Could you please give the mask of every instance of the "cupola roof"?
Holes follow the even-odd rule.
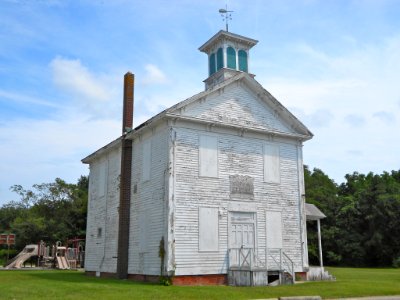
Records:
[[[247,49],[251,48],[258,43],[258,41],[250,38],[246,37],[233,33],[223,30],[221,30],[217,33],[199,48],[201,52],[209,53],[215,45],[220,43],[224,41],[229,41],[234,43],[238,43],[240,44]]]

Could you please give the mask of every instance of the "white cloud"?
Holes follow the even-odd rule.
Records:
[[[363,116],[355,114],[349,114],[344,117],[344,121],[348,123],[349,125],[357,127],[363,126],[365,123],[365,119]]]
[[[358,43],[340,54],[331,55],[326,51],[319,51],[310,45],[301,44],[297,49],[301,59],[308,65],[318,65],[320,73],[309,74],[306,69],[294,70],[294,73],[303,72],[304,76],[262,78],[261,82],[268,82],[265,86],[282,104],[290,108],[299,119],[305,123],[314,134],[314,139],[305,143],[304,151],[305,163],[313,167],[318,167],[341,183],[344,174],[356,171],[367,173],[371,171],[378,173],[384,170],[398,169],[400,164],[398,153],[400,152],[400,140],[392,138],[399,135],[400,121],[396,116],[399,108],[398,98],[400,93],[399,83],[400,79],[400,35],[384,40],[379,44],[367,45]]]
[[[57,57],[51,61],[50,66],[52,73],[54,83],[59,89],[62,94],[62,98],[66,98],[71,105],[64,109],[72,111],[76,110],[78,111],[82,110],[89,114],[94,118],[121,118],[122,100],[123,73],[118,70],[109,71],[107,75],[102,73],[96,73],[91,70],[82,64],[80,60],[76,59],[69,59]]]
[[[166,75],[155,65],[151,64],[148,64],[144,67],[146,72],[142,81],[141,81],[144,85],[159,84],[164,84],[168,82]]]
[[[394,114],[389,112],[384,111],[380,111],[373,114],[373,117],[378,119],[387,124],[393,124],[395,122],[395,118]]]
[[[3,98],[17,102],[21,103],[25,103],[37,105],[50,107],[55,108],[62,108],[62,106],[50,101],[45,100],[21,94],[14,92],[7,91],[0,89],[0,101],[2,97]]]
[[[75,94],[82,97],[99,101],[104,101],[110,98],[109,92],[99,79],[94,76],[78,59],[68,59],[60,57],[57,57],[51,61],[50,66],[52,71],[54,83],[59,87],[71,94]]]
[[[59,176],[70,182],[75,182],[80,175],[88,174],[87,166],[82,164],[80,160],[117,137],[120,129],[120,122],[113,120],[93,120],[89,116],[76,112],[72,115],[59,115],[57,119],[48,120],[20,119],[0,126],[0,151],[3,161],[7,161],[7,164],[0,164],[0,204],[12,200],[16,200],[17,195],[13,195],[8,188],[15,184],[20,184],[27,188],[36,183],[49,182]]]

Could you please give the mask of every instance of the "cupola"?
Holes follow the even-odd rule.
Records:
[[[225,80],[235,75],[239,72],[244,72],[249,73],[249,50],[259,42],[256,40],[252,39],[226,31],[221,30],[198,49],[208,55],[208,64],[209,76],[205,81],[205,88],[208,89]]]

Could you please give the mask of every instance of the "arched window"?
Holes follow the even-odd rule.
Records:
[[[221,48],[220,47],[217,51],[217,71],[221,69],[222,67],[223,69],[223,49]]]
[[[227,50],[227,67],[236,70],[236,52],[232,47],[228,47]]]
[[[216,53],[213,53],[210,55],[209,62],[209,74],[210,76],[216,72],[215,54]]]
[[[240,50],[238,51],[239,65],[239,70],[241,71],[248,72],[247,54],[246,51],[242,50]]]

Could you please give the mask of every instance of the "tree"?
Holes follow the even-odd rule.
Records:
[[[18,184],[10,188],[19,195],[20,200],[8,203],[0,208],[0,230],[16,233],[17,237],[17,248],[21,249],[27,244],[36,243],[42,240],[53,243],[59,240],[63,242],[72,237],[85,235],[88,194],[88,176],[81,176],[76,184],[70,184],[57,177],[54,182],[49,183],[35,184],[31,190],[27,190]]]
[[[380,175],[370,173],[366,175],[355,172],[345,176],[346,181],[339,186],[319,169],[309,170],[306,166],[305,171],[306,201],[315,205],[323,211],[327,218],[322,220],[322,231],[324,262],[329,265],[364,266],[387,266],[400,264],[400,242],[398,238],[400,234],[400,171],[385,172]],[[314,264],[318,264],[316,241],[315,226],[308,226],[308,233],[310,261]]]

